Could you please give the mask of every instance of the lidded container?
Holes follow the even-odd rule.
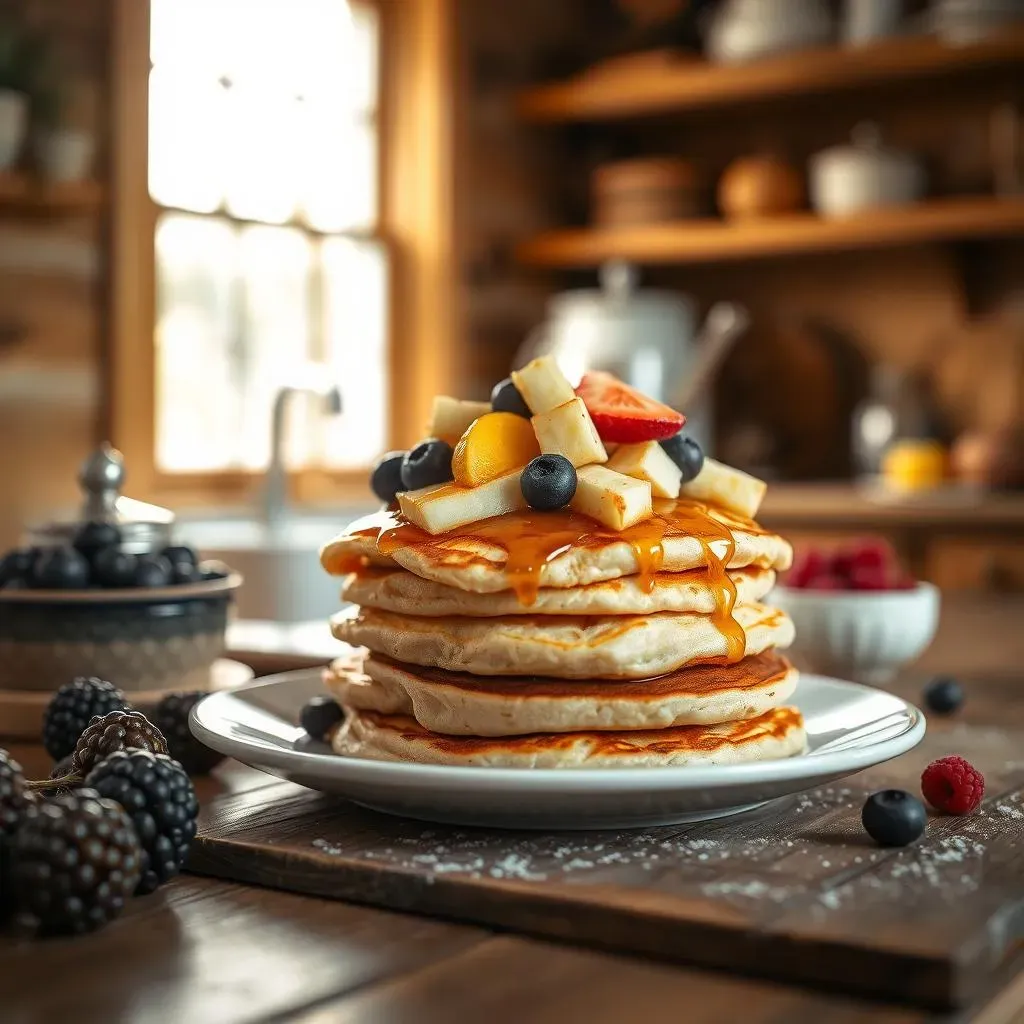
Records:
[[[637,287],[637,269],[619,260],[601,266],[599,289],[573,289],[555,295],[548,299],[546,321],[533,330],[516,356],[513,367],[519,368],[536,356],[551,354],[574,387],[587,369],[608,371],[639,391],[672,407],[679,390],[697,361],[700,344],[695,303],[685,295],[671,291]],[[711,396],[706,394],[683,411],[687,418],[686,431],[708,452],[711,440]]]
[[[83,494],[83,500],[76,518],[54,521],[29,528],[29,542],[42,546],[70,545],[80,527],[89,522],[105,522],[115,524],[121,532],[123,549],[136,555],[160,550],[171,543],[175,515],[170,509],[128,498],[121,493],[126,475],[123,455],[108,443],[104,443],[83,462],[78,475],[78,482]]]

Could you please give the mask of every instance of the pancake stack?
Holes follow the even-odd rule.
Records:
[[[735,511],[687,496],[652,500],[652,514],[625,529],[614,529],[568,508],[551,512],[522,508],[433,535],[415,525],[394,507],[359,521],[324,547],[320,561],[327,572],[343,578],[342,597],[353,604],[332,619],[332,633],[352,646],[325,673],[325,685],[345,710],[345,721],[331,739],[335,751],[346,756],[437,764],[572,769],[738,763],[784,757],[800,752],[806,742],[799,712],[786,704],[797,684],[797,673],[781,653],[793,640],[793,625],[783,612],[762,603],[793,554],[787,542]]]

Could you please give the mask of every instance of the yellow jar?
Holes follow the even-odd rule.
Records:
[[[941,485],[946,477],[947,463],[947,453],[944,446],[933,440],[904,440],[893,443],[884,454],[882,461],[882,478],[885,484],[895,490],[906,492],[914,492],[932,489]]]

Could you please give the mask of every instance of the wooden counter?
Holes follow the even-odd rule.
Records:
[[[683,966],[674,966],[450,922],[185,875],[154,896],[134,900],[125,916],[95,936],[35,944],[0,937],[0,1018],[13,1024],[45,1024],[50,1021],[228,1024],[265,1021],[439,1024],[528,1021],[534,1024],[689,1021],[693,1024],[742,1020],[751,1024],[785,1021],[789,1024],[917,1024],[951,1019],[919,1010]],[[914,698],[925,674],[942,669],[962,674],[970,697],[957,721],[932,723],[955,750],[959,728],[1024,725],[1022,599],[983,603],[952,599],[945,604],[940,635],[916,673],[902,680],[900,691]],[[246,794],[249,815],[261,808],[261,792],[280,783],[260,773],[229,763],[200,785],[206,822],[223,815]],[[1024,1020],[1024,975],[1015,975],[961,1019],[998,1024]],[[280,648],[282,638],[302,648],[303,626],[277,635],[257,626],[237,633],[251,643],[262,635],[265,648]],[[14,751],[32,773],[49,768],[41,749]],[[307,647],[291,656],[304,664],[328,652]]]

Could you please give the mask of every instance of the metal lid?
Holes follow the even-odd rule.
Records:
[[[55,541],[70,541],[82,523],[97,521],[114,523],[120,527],[125,548],[136,551],[149,550],[169,544],[174,515],[172,511],[160,506],[131,499],[120,494],[126,474],[122,453],[106,441],[84,461],[79,471],[78,482],[83,493],[83,503],[76,519],[46,523],[32,530],[33,534]]]

